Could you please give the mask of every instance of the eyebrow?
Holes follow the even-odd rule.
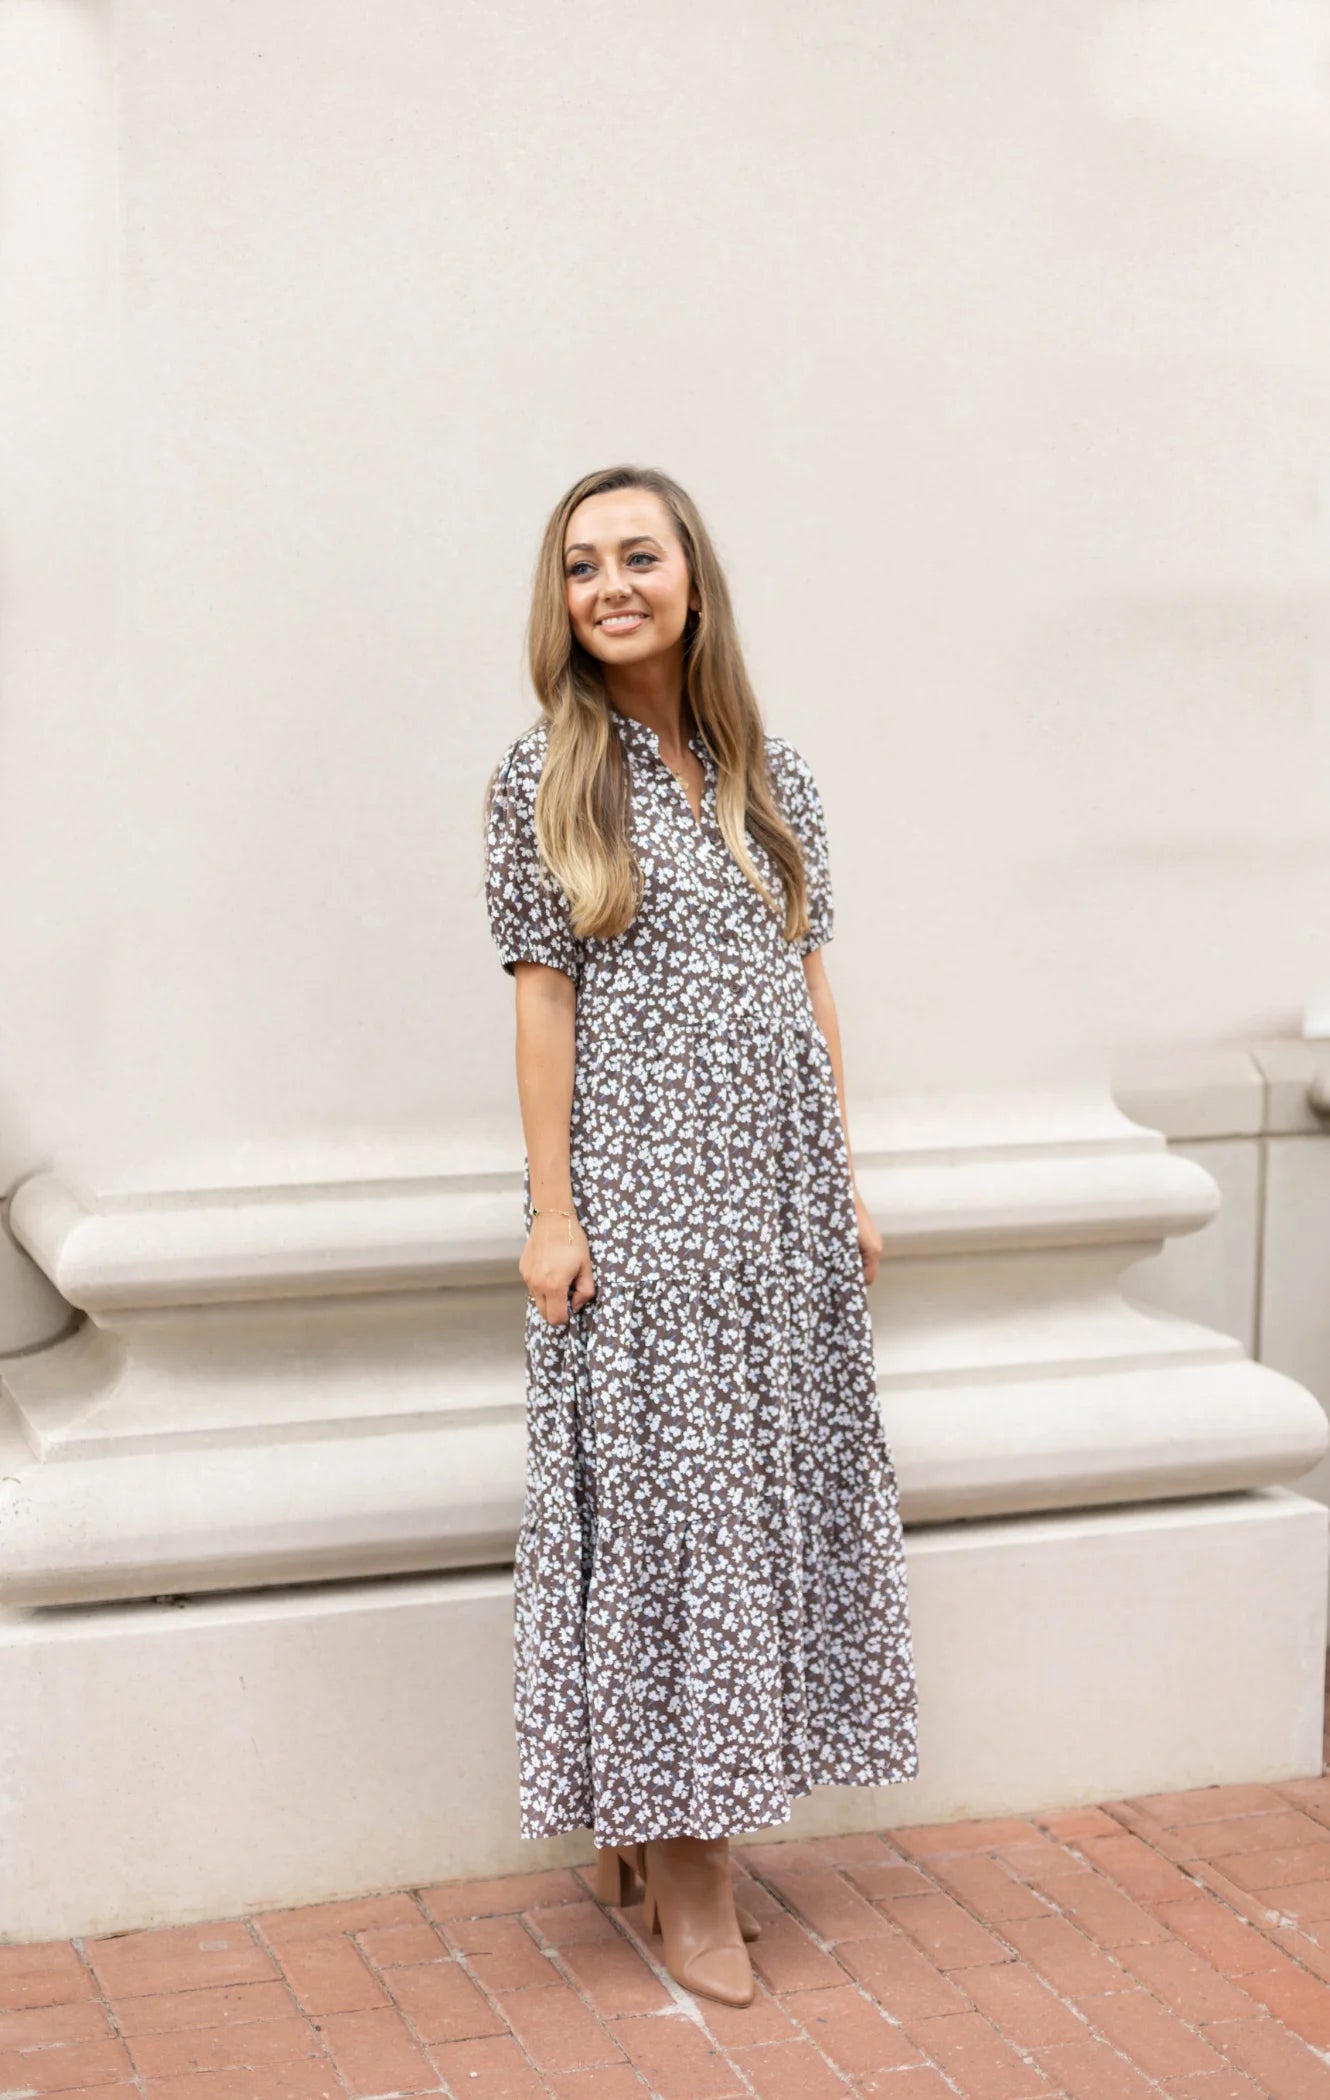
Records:
[[[647,542],[659,547],[661,543],[651,535],[638,535],[622,539],[619,543],[620,549]],[[585,552],[594,553],[596,549],[592,543],[576,543],[565,550],[565,558],[576,552]]]

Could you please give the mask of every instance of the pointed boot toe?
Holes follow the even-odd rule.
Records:
[[[744,1947],[724,1946],[705,1950],[691,1957],[676,1978],[687,1990],[731,2006],[744,2007],[752,2002],[755,1992],[755,1982],[751,1964]]]

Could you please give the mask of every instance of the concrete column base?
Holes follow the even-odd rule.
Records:
[[[518,1837],[516,1760],[511,1711],[512,1573],[498,1569],[116,1603],[0,1611],[1,1939],[18,1942],[224,1918],[263,1908],[590,1860],[590,1831],[533,1844]],[[906,1534],[920,1705],[920,1777],[892,1788],[817,1790],[769,1838],[908,1825],[1082,1804],[1144,1792],[1307,1776],[1321,1771],[1328,1534],[1327,1508],[1280,1486],[1185,1500],[925,1525]]]

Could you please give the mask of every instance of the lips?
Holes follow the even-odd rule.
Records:
[[[643,613],[625,613],[604,617],[595,624],[611,633],[625,633],[633,631],[650,616]]]

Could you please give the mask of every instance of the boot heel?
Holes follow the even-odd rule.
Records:
[[[620,1850],[614,1847],[604,1847],[597,1850],[595,1878],[595,1894],[599,1903],[622,1907],[632,1901],[635,1882],[633,1866]]]

